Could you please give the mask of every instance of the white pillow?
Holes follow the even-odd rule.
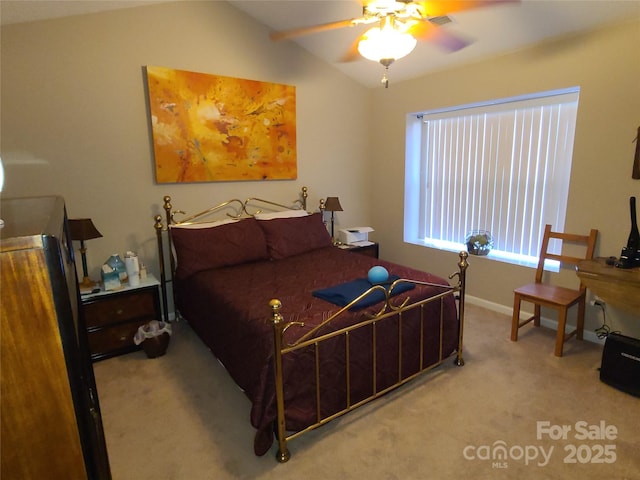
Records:
[[[254,217],[258,220],[267,220],[279,218],[287,218],[302,217],[310,215],[304,210],[286,210],[282,211],[265,213],[260,212],[255,214]]]
[[[196,229],[210,228],[232,223],[235,223],[241,220],[239,219],[225,219],[221,220],[209,222],[187,223],[183,224],[171,225],[171,228]]]

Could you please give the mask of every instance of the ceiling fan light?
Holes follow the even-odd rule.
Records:
[[[372,61],[379,62],[384,59],[396,60],[404,57],[410,53],[415,48],[417,41],[413,36],[407,33],[403,33],[395,29],[373,27],[366,32],[358,44],[358,52],[365,58]]]

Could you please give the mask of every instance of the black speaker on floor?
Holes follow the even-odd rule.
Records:
[[[638,397],[640,397],[640,339],[630,337],[614,333],[612,333],[607,336],[604,347],[601,367],[600,372],[600,380],[609,385]]]

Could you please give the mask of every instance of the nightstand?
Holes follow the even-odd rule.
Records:
[[[146,279],[141,279],[139,286],[124,285],[120,290],[108,291],[101,290],[97,293],[81,296],[83,314],[87,330],[90,353],[93,361],[109,358],[140,349],[133,341],[134,336],[140,326],[154,319],[162,320],[160,301],[159,281],[152,275],[148,275]]]
[[[379,258],[379,243],[373,243],[369,245],[347,245],[343,244],[338,246],[339,248],[355,253],[366,255],[375,258]]]

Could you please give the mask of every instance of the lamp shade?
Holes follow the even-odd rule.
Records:
[[[361,55],[367,59],[377,62],[387,61],[389,63],[404,57],[413,51],[417,43],[416,39],[408,33],[404,33],[390,26],[382,26],[382,28],[374,27],[368,30],[358,44],[358,50]]]
[[[343,208],[342,208],[338,197],[327,197],[324,206],[325,210],[333,212],[338,211],[343,211]]]
[[[93,224],[91,219],[87,218],[82,218],[78,219],[69,219],[70,232],[72,240],[81,241],[102,237],[102,235]]]

